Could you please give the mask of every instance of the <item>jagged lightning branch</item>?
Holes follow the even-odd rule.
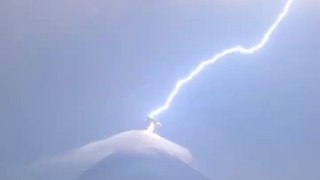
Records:
[[[212,64],[219,60],[225,56],[235,53],[246,54],[252,54],[265,46],[265,44],[269,41],[270,37],[275,30],[287,14],[292,4],[293,0],[288,0],[285,5],[284,9],[283,10],[279,15],[276,20],[270,27],[259,42],[255,45],[251,47],[247,48],[246,48],[242,46],[236,46],[232,48],[228,49],[225,50],[220,53],[217,54],[210,59],[207,60],[201,63],[185,78],[180,80],[176,83],[174,88],[171,92],[163,105],[156,109],[151,112],[148,116],[149,117],[154,118],[166,110],[170,107],[171,103],[180,90],[186,83],[190,81],[203,70],[207,66]],[[155,128],[155,127],[154,123],[150,123],[149,127],[147,129],[148,131],[153,132]]]

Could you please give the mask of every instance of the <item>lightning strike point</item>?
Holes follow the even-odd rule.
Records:
[[[155,131],[155,127],[154,123],[149,123],[149,125],[146,130],[146,131],[150,133],[154,133]]]

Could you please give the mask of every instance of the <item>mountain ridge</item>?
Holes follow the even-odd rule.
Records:
[[[117,152],[105,158],[83,173],[79,176],[77,180],[181,180],[210,180],[205,177],[199,172],[194,169],[187,164],[173,157],[166,154],[148,153],[131,153]]]

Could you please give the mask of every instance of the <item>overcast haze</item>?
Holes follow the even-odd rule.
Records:
[[[0,4],[0,142],[0,177],[7,177],[9,173],[39,159],[52,156],[125,130],[145,128],[144,118],[152,110],[162,104],[173,87],[176,80],[188,74],[198,63],[220,51],[238,44],[249,46],[256,43],[283,8],[285,0],[211,0],[170,0],[158,1],[136,0],[106,0],[80,1],[62,0],[53,1],[45,0],[6,0]],[[271,40],[262,50],[251,56],[231,55],[208,68],[198,77],[184,88],[174,101],[171,108],[159,117],[163,125],[160,134],[166,138],[186,147],[191,151],[196,162],[203,172],[214,179],[261,180],[279,179],[283,180],[320,179],[320,140],[319,122],[320,112],[320,50],[320,3],[315,0],[295,0],[289,14],[272,36]]]

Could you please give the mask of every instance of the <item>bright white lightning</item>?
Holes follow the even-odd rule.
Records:
[[[222,58],[227,55],[235,53],[246,54],[252,54],[254,53],[265,46],[265,44],[269,41],[270,37],[275,30],[285,17],[287,15],[290,8],[292,4],[293,0],[288,0],[286,3],[284,8],[277,18],[275,22],[270,26],[268,30],[263,36],[261,40],[255,45],[251,47],[247,48],[246,48],[242,46],[236,46],[232,48],[228,49],[225,50],[217,54],[210,59],[206,60],[201,63],[186,77],[176,82],[174,89],[171,92],[163,105],[156,109],[151,112],[148,116],[154,118],[169,108],[172,102],[175,97],[179,92],[183,86],[184,85],[190,81],[197,75],[206,67],[214,63]],[[153,123],[150,123],[149,128],[148,126],[147,131],[152,132],[153,132],[155,128]]]

